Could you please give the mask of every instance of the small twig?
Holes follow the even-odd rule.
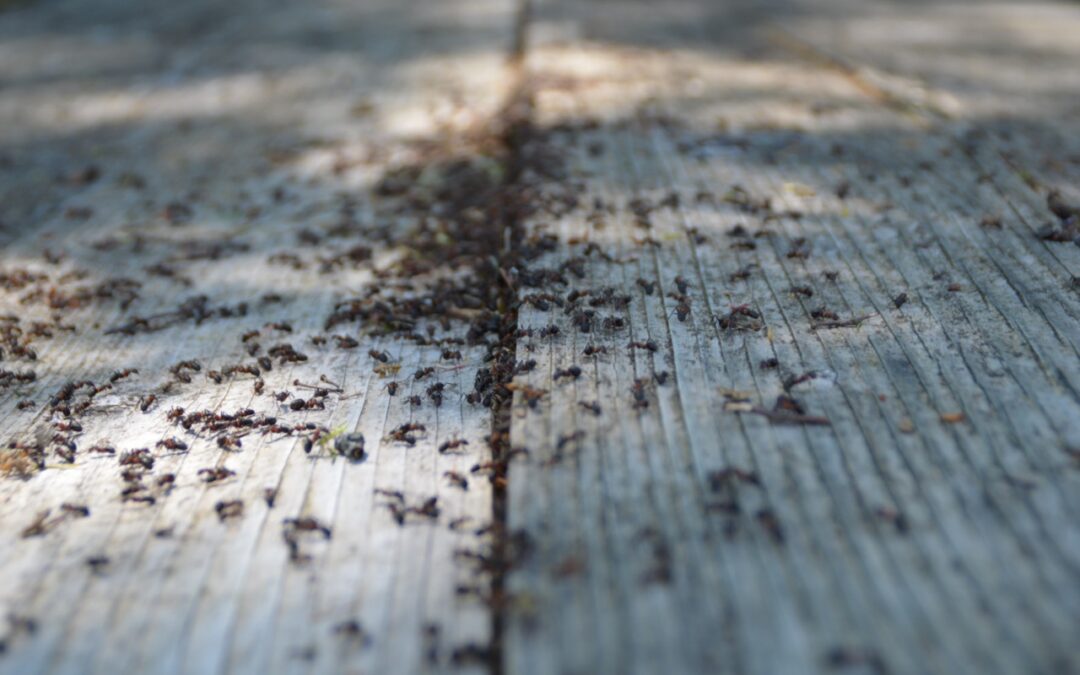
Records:
[[[840,328],[845,327],[857,327],[869,319],[873,318],[874,314],[869,314],[850,319],[842,320],[829,320],[814,322],[811,323],[811,330]]]
[[[789,424],[815,426],[827,426],[831,425],[831,421],[827,417],[800,414],[796,413],[774,411],[759,407],[755,407],[748,412],[765,416],[772,424]]]

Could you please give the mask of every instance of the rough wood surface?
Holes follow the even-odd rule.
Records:
[[[1080,245],[1080,99],[1076,3],[632,0],[503,0],[148,3],[128,0],[29,0],[0,6],[0,580],[0,672],[485,672],[538,675],[583,673],[1068,673],[1080,668],[1073,638],[1080,608]],[[344,435],[363,433],[363,455]]]
[[[508,525],[531,544],[507,582],[516,598],[503,644],[510,673],[661,672],[1067,672],[1077,667],[1072,635],[1080,607],[1080,543],[1076,530],[1080,297],[1075,293],[1080,247],[1037,236],[1055,217],[1047,207],[1047,191],[1077,171],[1069,141],[1046,145],[1064,126],[1044,100],[1004,105],[1026,94],[987,77],[977,88],[1000,105],[972,96],[963,127],[863,74],[889,75],[884,63],[863,64],[863,51],[948,68],[937,56],[845,28],[879,20],[877,36],[890,36],[897,16],[947,46],[962,41],[965,13],[981,17],[982,6],[957,6],[953,23],[935,23],[937,5],[857,3],[755,4],[598,2],[542,4],[527,65],[535,90],[534,157],[558,158],[559,180],[539,181],[553,203],[577,207],[540,214],[528,223],[529,236],[558,238],[536,266],[559,271],[566,281],[539,290],[559,296],[559,304],[522,303],[518,358],[536,360],[533,371],[519,376],[512,437],[525,451],[511,463]],[[1029,184],[982,137],[1002,133],[1015,147],[1038,141],[1060,182]],[[1035,32],[1025,34],[1050,56],[1037,59],[1040,83],[1057,83],[1060,103],[1076,98],[1070,46]],[[1075,6],[1056,5],[1053,34],[1075,32],[1080,22]],[[999,53],[963,52],[967,63],[986,66],[1022,45],[1002,38]],[[1002,30],[1028,26],[1001,18]]]
[[[464,403],[477,371],[486,369],[484,344],[462,344],[468,321],[428,322],[423,304],[470,278],[472,251],[438,233],[439,184],[505,98],[515,13],[512,2],[179,3],[89,2],[27,3],[0,14],[0,133],[3,306],[4,372],[37,374],[33,383],[3,382],[0,398],[6,448],[0,503],[0,605],[3,672],[414,672],[483,666],[475,651],[491,642],[491,616],[480,594],[458,590],[485,584],[459,553],[484,547],[492,514],[490,482],[469,469],[488,460],[489,410]],[[185,428],[168,414],[173,408],[274,418],[285,431]],[[89,388],[51,403],[65,383],[88,380],[100,388],[125,367],[139,371],[103,389],[83,411]],[[397,330],[372,304],[400,306],[409,295],[419,299],[408,330]],[[334,452],[338,438],[362,432],[366,455],[359,462]],[[327,325],[340,303],[354,299],[366,318]],[[153,467],[122,464],[123,453],[146,447]],[[236,435],[243,446],[223,449],[216,441]],[[427,197],[411,190],[423,172]],[[403,424],[421,425],[417,431],[391,436]],[[307,359],[292,358],[279,344],[290,344]],[[20,355],[38,320],[40,335]],[[290,407],[313,399],[320,409]],[[228,374],[236,363],[256,370]]]

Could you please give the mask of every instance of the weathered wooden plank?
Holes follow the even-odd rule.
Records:
[[[791,21],[775,27],[845,65],[853,72],[910,104],[928,103],[927,109],[946,116],[981,121],[1024,118],[1050,128],[1062,123],[1075,104],[1075,93],[1080,82],[1073,66],[1080,50],[1070,37],[1079,18],[1075,5],[1067,2],[996,3],[973,0],[905,6],[884,2],[859,3],[841,0],[824,7],[803,2]]]
[[[500,0],[441,3],[189,3],[169,8],[74,1],[9,9],[0,18],[0,117],[3,178],[0,309],[13,317],[0,366],[15,373],[34,369],[36,381],[0,385],[5,438],[29,449],[5,449],[0,512],[0,605],[3,672],[210,672],[325,671],[430,672],[484,668],[493,630],[486,578],[457,555],[487,545],[492,517],[492,484],[472,467],[489,459],[490,411],[465,401],[477,371],[485,371],[488,335],[468,336],[471,320],[487,311],[488,296],[468,289],[484,284],[487,231],[467,228],[455,172],[467,167],[489,177],[469,189],[493,189],[498,162],[486,123],[497,114],[513,78],[504,61],[511,50],[516,6]],[[77,389],[66,410],[51,398],[68,382],[108,383],[111,372],[138,368],[80,409],[88,388]],[[289,433],[265,433],[272,423],[209,430],[193,413],[238,413],[252,421],[272,416]],[[364,460],[335,456],[336,439],[353,431],[365,435]],[[65,502],[90,508],[26,532],[41,509],[57,515]],[[36,361],[17,353],[36,320],[48,325],[34,342]],[[117,460],[137,447],[148,449],[146,470]],[[71,464],[56,454],[58,432],[76,443]],[[393,431],[407,422],[422,425],[408,440]],[[295,409],[289,403],[322,398],[323,407]],[[89,451],[98,441],[115,446],[115,455]],[[338,324],[327,323],[344,302],[353,301]],[[235,433],[243,445],[230,448],[216,442]],[[183,407],[187,429],[167,413]],[[430,499],[437,499],[424,513],[406,512]],[[118,477],[125,468],[139,469],[126,483]],[[174,437],[187,448],[160,446]]]
[[[1079,310],[1076,246],[1041,239],[1051,187],[1072,199],[1076,169],[1070,102],[1075,99],[1071,7],[1045,4],[1029,12],[967,3],[910,7],[872,3],[543,3],[533,23],[513,26],[510,3],[328,3],[313,7],[191,3],[150,13],[128,3],[95,4],[101,23],[86,31],[88,3],[72,1],[10,12],[0,24],[0,163],[22,169],[0,179],[5,309],[19,331],[38,330],[36,363],[18,353],[23,335],[8,328],[0,406],[17,439],[44,442],[46,468],[27,480],[0,480],[2,603],[11,613],[0,668],[21,671],[434,671],[489,668],[499,652],[509,672],[926,672],[1057,672],[1070,669],[1080,543],[1075,526]],[[169,407],[260,413],[365,435],[367,460],[355,464],[293,436],[245,434],[240,452],[216,446],[218,431],[187,433],[164,417]],[[120,501],[117,457],[87,455],[98,439],[155,456],[136,503]],[[294,344],[310,358],[251,374],[204,379],[208,370],[255,361],[249,342]],[[66,382],[140,368],[73,414],[46,400]],[[501,415],[498,354],[519,331],[509,446],[498,440]],[[490,119],[518,78],[501,60],[511,50],[525,57],[523,89],[534,119]],[[203,291],[208,297],[156,332],[105,332]],[[495,399],[496,446],[512,456],[506,523],[499,522],[501,473],[485,443],[493,421],[481,399]],[[342,385],[318,411],[281,406],[323,378]],[[72,466],[53,434],[73,419],[83,425]],[[324,325],[341,300],[353,298],[360,324]],[[90,506],[90,516],[35,520],[64,503]],[[194,357],[203,369],[170,386],[170,367]],[[192,446],[183,452],[155,445],[175,436]],[[37,370],[35,383],[12,383],[21,367]],[[162,399],[140,412],[140,398],[153,390]],[[423,424],[406,443],[401,424]],[[509,42],[523,27],[533,46]],[[199,316],[223,306],[239,316]]]
[[[948,129],[896,105],[840,67],[780,48],[773,30],[799,26],[797,8],[601,2],[542,5],[528,62],[534,87],[537,131],[525,153],[551,203],[577,206],[538,214],[527,225],[531,237],[559,237],[534,267],[561,271],[565,281],[519,290],[521,326],[535,331],[518,342],[518,360],[536,359],[535,370],[519,375],[512,440],[530,451],[511,463],[509,526],[530,535],[531,551],[509,575],[508,587],[520,597],[508,617],[504,646],[509,672],[813,672],[849,668],[872,672],[1055,672],[1071,664],[1068,628],[1076,619],[1076,577],[1075,466],[1067,451],[1076,443],[1076,298],[1068,289],[1071,253],[1047,248],[1017,227],[1000,234],[979,227],[979,220],[1015,197],[1002,183],[989,190]],[[538,292],[560,297],[546,309],[528,296]],[[593,359],[582,355],[583,342],[608,349]],[[844,15],[839,2],[807,16]],[[594,400],[603,407],[597,418],[578,405]],[[578,377],[562,375],[572,363],[584,368]],[[601,327],[611,317],[624,322],[618,330]],[[585,310],[597,313],[584,333]]]
[[[1005,229],[1001,236],[1019,235],[1017,244],[1005,248],[1012,255],[1031,255],[1075,275],[1078,253],[1071,247],[1035,241],[1058,228],[1046,205],[1051,191],[1057,191],[1074,204],[1080,197],[1076,114],[1078,83],[1074,64],[1079,56],[1074,40],[1066,39],[1080,24],[1080,12],[1070,3],[1025,3],[1016,5],[970,2],[961,2],[902,9],[883,3],[836,4],[839,11],[828,22],[806,15],[777,33],[778,40],[826,61],[879,90],[895,104],[916,110],[956,137],[956,150],[942,157],[948,163],[950,155],[963,164],[965,157],[977,165],[979,180],[959,193],[977,192],[986,211],[981,223],[991,231]],[[942,177],[949,180],[954,172],[943,169]]]

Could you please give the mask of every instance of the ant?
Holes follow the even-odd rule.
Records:
[[[656,342],[652,339],[645,341],[633,341],[629,343],[628,347],[631,351],[636,348],[644,349],[650,352],[656,352],[659,348]]]
[[[405,423],[393,429],[387,437],[396,442],[403,442],[411,446],[415,444],[416,439],[412,432],[426,432],[426,426],[419,423]]]
[[[220,467],[204,468],[198,470],[197,474],[205,483],[212,483],[224,480],[235,475],[235,472],[225,467],[221,466]]]
[[[215,505],[215,510],[221,522],[225,522],[228,518],[234,518],[242,516],[244,509],[244,505],[241,500],[235,499],[233,500],[226,500],[218,501]]]
[[[579,401],[579,406],[595,415],[596,416],[600,416],[602,412],[602,408],[598,402],[593,402]]]
[[[217,444],[220,449],[227,451],[238,451],[242,445],[240,438],[232,436],[223,435],[217,438]]]
[[[334,338],[337,344],[337,347],[341,349],[352,349],[358,347],[360,343],[356,339],[349,336],[335,335]]]
[[[444,442],[438,447],[438,451],[440,454],[444,454],[448,452],[462,447],[468,445],[468,441],[463,439],[456,439],[456,438]]]
[[[115,371],[110,377],[108,382],[113,383],[126,378],[130,376],[139,372],[137,369],[127,368],[126,369]]]
[[[184,451],[188,450],[188,445],[181,440],[175,437],[169,437],[156,443],[156,447],[161,447],[173,451]]]
[[[149,394],[140,399],[139,403],[139,407],[140,411],[144,413],[148,412],[157,400],[157,395]]]
[[[553,379],[556,380],[566,377],[576,380],[581,376],[583,372],[581,368],[575,364],[565,369],[557,369],[553,375]]]
[[[463,490],[468,490],[468,481],[463,475],[455,471],[445,471],[444,475],[450,482],[453,485]]]
[[[300,532],[317,532],[323,535],[324,539],[330,539],[332,535],[331,528],[321,523],[313,517],[290,518],[283,519],[283,525],[287,536]]]
[[[649,407],[649,402],[646,397],[645,384],[645,380],[639,378],[635,380],[631,388],[631,392],[634,399],[633,409],[640,410]]]
[[[154,459],[150,454],[148,449],[142,448],[123,453],[119,459],[120,466],[140,466],[148,470],[153,468],[154,464]]]

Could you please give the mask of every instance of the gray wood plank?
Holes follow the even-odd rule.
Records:
[[[493,487],[471,468],[489,460],[490,411],[465,401],[477,372],[486,371],[487,334],[467,341],[471,319],[485,309],[486,295],[467,295],[487,261],[485,229],[470,229],[450,201],[460,198],[454,168],[496,171],[488,123],[499,111],[513,78],[507,68],[517,7],[501,0],[440,3],[190,3],[160,8],[144,3],[67,1],[6,8],[0,16],[0,136],[2,236],[0,310],[9,329],[0,365],[6,373],[36,372],[35,381],[0,384],[0,409],[5,417],[0,539],[2,672],[437,672],[486,669],[493,621],[483,595],[458,595],[458,587],[491,583],[458,555],[489,544]],[[209,429],[189,415],[245,411],[247,420],[275,419],[288,435],[267,428]],[[139,370],[103,389],[84,410],[86,387],[72,395],[68,412],[49,401],[68,382],[109,383],[110,374],[127,367]],[[364,461],[334,455],[336,438],[354,431],[365,435]],[[145,447],[154,464],[125,484],[121,455]],[[9,442],[41,443],[40,470]],[[57,432],[76,443],[71,463],[58,454]],[[404,322],[394,325],[376,303],[396,307]],[[424,515],[393,512],[437,499]],[[321,398],[323,407],[294,410],[289,403]],[[410,423],[424,426],[407,439],[393,430]],[[217,439],[236,433],[242,446],[222,448]],[[36,320],[41,334],[20,354]],[[168,414],[183,407],[189,430]],[[114,454],[92,452],[94,444],[111,444]],[[305,443],[321,427],[327,442]],[[344,321],[327,324],[345,302]],[[61,505],[87,506],[85,518]],[[228,373],[237,363],[258,371]]]
[[[1069,628],[1077,619],[1076,472],[1067,450],[1076,444],[1076,297],[1068,288],[1072,252],[1044,247],[1023,222],[1000,233],[979,226],[984,215],[1014,202],[1034,210],[1041,195],[1016,195],[1012,182],[986,186],[982,167],[963,152],[954,129],[877,91],[841,67],[782,45],[774,30],[801,26],[799,7],[602,2],[541,4],[529,59],[538,127],[529,152],[548,180],[536,189],[577,208],[538,213],[527,225],[532,238],[556,235],[559,243],[532,266],[561,271],[566,282],[519,290],[521,326],[536,331],[518,342],[518,360],[536,359],[535,369],[520,375],[512,437],[529,451],[511,464],[509,525],[530,535],[531,553],[509,574],[508,585],[522,599],[508,617],[504,648],[509,672],[654,672],[659,667],[672,672],[1055,672],[1075,666]],[[820,21],[852,8],[828,3],[803,15]],[[535,292],[558,295],[563,304],[544,309],[527,298]],[[544,393],[534,409],[525,401],[525,386]],[[583,343],[607,348],[594,359],[581,354]],[[556,377],[573,363],[584,369],[578,378]],[[579,405],[595,399],[603,408],[598,418]],[[601,328],[613,316],[625,323],[619,330]],[[595,311],[588,333],[581,331],[586,310]],[[1000,156],[979,160],[1001,170]],[[591,306],[607,287],[615,296]]]

